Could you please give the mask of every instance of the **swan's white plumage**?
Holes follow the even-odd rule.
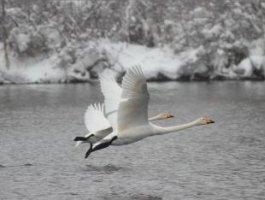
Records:
[[[117,127],[117,113],[118,107],[121,97],[122,90],[121,88],[113,76],[107,76],[101,75],[100,78],[101,90],[104,96],[105,111],[105,115],[113,128]]]
[[[113,131],[92,145],[91,143],[89,150],[86,153],[85,158],[87,158],[91,152],[105,148],[110,145],[123,145],[135,142],[150,136],[166,134],[172,132],[181,130],[195,126],[213,123],[215,122],[207,117],[203,117],[186,124],[167,127],[160,127],[148,122],[148,111],[149,93],[148,93],[146,80],[140,66],[136,66],[129,69],[123,79],[122,86],[121,89],[113,77],[100,77],[102,91],[105,98],[105,115],[108,119],[113,129]]]
[[[118,132],[120,133],[122,130],[137,127],[148,124],[148,108],[149,94],[147,88],[146,80],[140,66],[136,66],[129,69],[123,79],[122,86],[122,93],[121,98],[125,100],[120,102],[118,109]]]
[[[105,117],[104,112],[104,104],[96,103],[98,104],[93,104],[89,105],[84,115],[84,121],[85,125],[89,132],[89,133],[84,136],[85,137],[87,137],[92,134],[96,135],[96,134],[98,131],[106,129],[110,127],[110,124],[107,118]],[[75,145],[75,147],[79,146],[82,142],[83,141],[77,141]]]
[[[110,123],[109,122],[106,118],[104,114],[104,104],[103,104],[97,103],[99,104],[93,104],[89,106],[88,107],[84,115],[85,125],[89,132],[94,132],[105,129],[110,127]]]
[[[99,103],[90,105],[87,109],[84,116],[85,122],[86,127],[89,132],[83,137],[88,137],[92,135],[95,136],[91,141],[96,141],[102,139],[106,136],[112,132],[112,126],[110,122],[111,120],[112,124],[117,124],[117,112],[120,102],[128,99],[121,99],[122,89],[116,81],[114,77],[106,76],[100,76],[101,85],[101,89],[104,95],[107,106]],[[134,83],[128,83],[127,87],[127,92],[125,96],[131,98],[135,97],[132,93],[133,89],[129,87]],[[165,119],[161,113],[160,114],[152,117],[147,120],[151,121]],[[142,80],[144,79],[142,72],[138,69],[137,76]],[[76,143],[76,147],[83,142],[78,140]],[[108,118],[105,118],[107,114]]]

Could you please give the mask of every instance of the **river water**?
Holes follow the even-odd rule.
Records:
[[[210,116],[217,122],[211,125],[191,128],[183,131],[161,136],[152,137],[127,146],[116,146],[92,153],[88,159],[83,159],[88,146],[83,144],[78,148],[74,148],[73,137],[87,133],[83,121],[83,114],[89,104],[103,100],[100,90],[98,85],[81,84],[67,85],[9,85],[0,87],[0,200],[19,200],[23,199],[36,200],[89,200],[133,200],[193,200],[197,199],[210,200],[246,200],[265,200],[265,82],[215,82],[179,83],[171,82],[169,83],[149,83],[149,89],[151,96],[149,109],[150,115],[163,111],[170,111],[176,118],[157,123],[164,126],[184,123],[205,115]]]

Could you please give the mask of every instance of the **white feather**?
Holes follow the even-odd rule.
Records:
[[[119,105],[118,112],[118,132],[125,129],[129,129],[131,127],[136,127],[148,124],[148,110],[149,94],[147,88],[146,80],[139,65],[129,69],[123,79],[122,86],[122,99],[126,99],[126,101],[121,101]]]
[[[110,76],[106,76],[101,75],[100,78],[101,90],[104,96],[105,111],[105,115],[109,121],[111,125],[114,129],[117,127],[117,112],[118,108],[121,98],[121,94],[122,90],[120,86],[119,86],[114,77]]]
[[[99,104],[93,104],[89,105],[85,113],[84,118],[85,125],[89,133],[84,136],[87,137],[92,134],[97,135],[97,131],[103,130],[109,128],[110,126],[110,124],[107,118],[105,117],[104,112],[104,104],[103,104],[97,103]],[[83,142],[81,141],[77,141],[75,145],[75,147],[77,147]]]
[[[160,127],[148,122],[148,110],[149,94],[147,88],[147,83],[140,66],[135,66],[127,71],[127,72],[123,79],[122,86],[122,92],[117,82],[111,77],[100,77],[101,84],[101,88],[105,98],[105,113],[113,129],[113,131],[105,136],[100,140],[93,144],[87,152],[85,157],[87,158],[91,152],[104,148],[110,145],[123,145],[135,142],[150,136],[166,134],[172,132],[181,130],[195,126],[213,123],[215,122],[207,117],[200,118],[194,121],[182,125],[166,127]],[[103,108],[99,106],[95,110],[100,110],[103,114]],[[90,124],[88,124],[88,128],[91,129]],[[99,120],[101,125],[102,120],[97,119]],[[91,116],[95,115],[93,112]]]
[[[98,103],[98,104],[89,105],[86,111],[84,116],[86,128],[87,128],[89,132],[95,132],[101,130],[106,129],[110,127],[110,123],[109,122],[106,118],[104,114],[104,104],[102,104]]]

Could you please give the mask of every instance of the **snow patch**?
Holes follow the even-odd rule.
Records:
[[[141,65],[143,72],[147,79],[157,79],[161,75],[169,79],[174,80],[178,79],[182,75],[183,67],[192,64],[198,60],[197,55],[199,49],[190,49],[185,51],[178,55],[175,55],[174,51],[168,47],[160,48],[150,48],[137,45],[121,43],[115,44],[105,42],[100,45],[114,60],[114,68],[120,71],[125,70],[133,66],[137,65]]]
[[[11,59],[11,65],[9,70],[5,69],[5,66],[3,65],[0,66],[0,70],[5,78],[6,79],[11,82],[18,83],[31,83],[52,82],[59,82],[59,81],[64,79],[65,78],[64,73],[62,69],[54,67],[53,64],[54,57],[49,58],[51,59],[39,58],[29,59],[22,61],[20,61],[14,58]],[[1,56],[0,60],[3,61],[3,56]],[[0,62],[3,63],[5,62]]]
[[[55,82],[76,81],[89,81],[93,78],[97,78],[98,74],[102,73],[113,73],[118,79],[127,70],[131,67],[137,65],[141,66],[145,75],[148,80],[171,80],[204,79],[219,77],[226,79],[232,79],[244,77],[250,78],[257,75],[257,71],[265,77],[265,59],[263,55],[254,54],[245,59],[237,66],[234,65],[227,68],[228,62],[227,57],[223,49],[218,49],[212,63],[206,63],[201,57],[205,50],[203,47],[189,49],[177,54],[168,46],[161,48],[149,48],[144,46],[125,43],[120,42],[114,43],[107,40],[102,40],[81,45],[70,45],[66,47],[59,53],[54,52],[48,57],[41,56],[24,59],[11,57],[11,65],[8,71],[3,64],[0,67],[1,72],[0,76],[6,80],[17,83]],[[4,63],[3,49],[0,49],[0,63]],[[100,65],[95,64],[99,60],[103,60]],[[207,64],[214,66],[214,69],[210,68]],[[106,62],[108,67],[103,64]]]

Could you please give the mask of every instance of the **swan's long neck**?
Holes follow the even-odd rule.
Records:
[[[198,125],[196,121],[194,121],[192,122],[180,125],[167,127],[154,126],[154,134],[152,135],[159,135],[166,134],[172,132],[174,132],[189,128],[195,126],[197,126]]]

